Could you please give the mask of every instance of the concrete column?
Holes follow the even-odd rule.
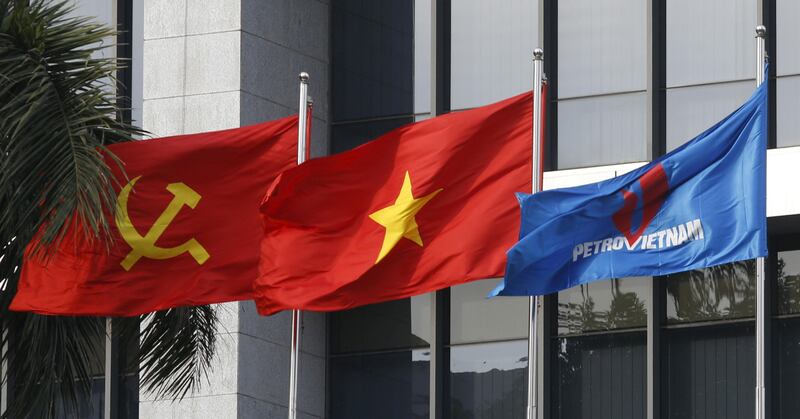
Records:
[[[329,1],[305,0],[144,0],[143,89],[143,127],[157,136],[191,133],[243,126],[297,113],[298,73],[304,70],[311,75],[310,93],[314,100],[312,127],[312,154],[317,157],[328,153],[328,50],[330,6]],[[173,419],[205,417],[222,418],[279,418],[287,415],[288,395],[290,317],[288,312],[265,318],[257,314],[254,302],[218,304],[221,317],[217,354],[209,379],[210,383],[181,401],[155,400],[148,394],[140,393],[140,417]],[[299,389],[299,407],[303,418],[325,418],[326,337],[325,315],[308,312],[304,317]]]

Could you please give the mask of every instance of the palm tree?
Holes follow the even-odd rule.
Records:
[[[0,343],[9,349],[2,353],[13,373],[13,400],[5,417],[52,417],[56,409],[72,416],[81,401],[89,397],[90,376],[94,365],[102,365],[102,348],[96,344],[105,332],[104,319],[84,317],[54,317],[10,312],[8,308],[15,291],[24,252],[36,233],[38,238],[30,247],[29,257],[48,257],[59,243],[71,222],[83,226],[78,232],[94,240],[108,240],[110,232],[105,210],[113,207],[115,181],[101,155],[109,144],[130,140],[145,133],[122,120],[121,100],[114,95],[118,65],[117,60],[99,57],[104,41],[116,37],[115,31],[84,18],[76,18],[67,2],[48,0],[0,0],[0,193],[0,316],[4,332]],[[134,367],[139,369],[140,382],[144,389],[163,397],[181,398],[202,383],[214,352],[216,324],[216,313],[210,306],[170,310],[120,322],[120,339],[139,339],[139,351]]]

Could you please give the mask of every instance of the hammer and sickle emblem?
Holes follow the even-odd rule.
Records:
[[[132,249],[120,264],[128,272],[141,257],[160,260],[172,258],[188,252],[200,266],[211,256],[196,239],[192,238],[178,246],[167,248],[159,247],[154,245],[179,212],[184,205],[194,209],[202,197],[198,193],[182,182],[168,184],[166,189],[175,196],[143,237],[132,223],[128,210],[128,201],[130,193],[134,185],[142,176],[138,176],[130,181],[121,191],[117,199],[117,213],[115,219],[117,227],[124,239]]]

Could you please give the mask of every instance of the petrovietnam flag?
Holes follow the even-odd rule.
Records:
[[[98,240],[89,243],[79,234],[69,232],[51,257],[46,260],[27,254],[22,267],[18,291],[11,305],[11,310],[63,315],[129,316],[180,306],[200,305],[253,298],[252,283],[257,276],[261,235],[258,207],[265,190],[280,172],[296,165],[298,117],[292,116],[275,121],[229,130],[115,144],[108,147],[123,163],[127,177],[121,174],[116,163],[109,163],[119,182],[116,217],[109,216],[114,241],[109,245]]]
[[[620,277],[661,275],[722,264],[766,255],[766,186],[765,181],[767,99],[767,83],[763,83],[745,104],[723,120],[681,147],[641,168],[610,180],[577,187],[552,190],[519,197],[522,210],[520,240],[508,251],[505,281],[492,294],[508,296],[547,294],[599,279]]]

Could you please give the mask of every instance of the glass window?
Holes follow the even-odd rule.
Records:
[[[575,0],[559,3],[558,12],[558,148],[557,167],[563,169],[650,160],[650,133],[647,129],[648,105],[646,92],[647,86],[646,3],[636,0]]]
[[[390,353],[337,357],[329,358],[330,382],[335,383],[329,387],[330,419],[371,418],[405,419],[410,418],[429,418],[429,390],[430,354],[428,350],[415,350]]]
[[[797,48],[800,43],[800,26],[796,23],[800,21],[800,2],[793,0],[776,0],[776,45],[778,58],[776,72],[778,76],[791,75],[800,74],[800,53]]]
[[[776,111],[777,125],[777,147],[795,146],[800,145],[800,120],[797,116],[800,105],[800,76],[792,76],[790,77],[779,77],[777,80],[776,97],[777,107]],[[800,57],[799,52],[796,56]]]
[[[432,45],[431,24],[431,0],[414,0],[414,81],[414,114],[431,113],[431,49]]]
[[[396,128],[407,124],[413,122],[413,117],[405,117],[379,120],[366,122],[339,124],[333,125],[332,130],[331,153],[334,154],[352,149],[369,141],[377,138],[381,135]]]
[[[331,43],[332,57],[332,121],[338,121],[394,115],[410,115],[413,111],[413,87],[412,83],[413,61],[413,3],[405,1],[371,1],[345,0],[332,4],[332,23],[333,27]]]
[[[800,250],[779,252],[777,262],[777,295],[775,307],[776,314],[784,315],[787,314],[800,314]]]
[[[665,395],[662,404],[665,418],[742,419],[752,418],[754,410],[755,358],[754,326],[750,323],[724,326],[683,328],[666,331],[666,349],[662,366]]]
[[[755,81],[746,81],[733,83],[717,84],[670,89],[667,90],[667,149],[670,151],[687,142],[706,130],[737,109],[749,98],[755,88]]]
[[[558,168],[563,169],[648,160],[649,148],[647,139],[649,135],[646,127],[647,97],[645,93],[631,93],[578,99],[560,100],[558,107]]]
[[[559,338],[555,340],[556,350],[555,378],[559,385],[554,386],[553,403],[554,417],[560,419],[586,419],[597,418],[636,419],[646,417],[646,367],[647,363],[646,346],[646,333],[642,332],[603,335]]]
[[[685,272],[664,277],[667,294],[666,312],[667,316],[666,322],[670,324],[696,322],[753,317],[755,312],[755,260],[750,260]]]
[[[629,91],[645,90],[647,61],[646,46],[647,35],[646,30],[647,15],[646,2],[638,0],[574,0],[558,2],[558,83],[559,97],[563,98]]]
[[[365,306],[349,310],[335,312],[330,314],[330,353],[335,354],[406,348],[419,348],[429,346],[430,334],[430,313],[432,293],[420,296]]]
[[[558,335],[564,335],[615,329],[644,328],[647,324],[647,304],[652,277],[641,277],[639,278],[615,279],[594,282],[567,289],[558,293]]]
[[[463,0],[451,2],[451,109],[463,109],[485,105],[532,89],[532,55],[538,36],[538,8],[536,2],[524,0],[506,0],[501,5],[491,0]]]
[[[482,342],[497,340],[526,339],[528,332],[528,297],[513,298],[505,297],[486,299],[487,294],[499,283],[501,279],[489,279],[467,283],[451,288],[450,307],[450,344]]]
[[[516,418],[525,416],[527,400],[527,341],[502,342],[455,346],[450,349],[449,399],[450,417],[455,418]]]
[[[797,417],[797,413],[800,412],[800,399],[797,395],[797,390],[800,386],[800,319],[796,318],[781,319],[776,322],[775,335],[777,362],[774,371],[774,381],[776,385],[772,387],[776,402],[773,412],[778,419],[792,419]]]
[[[756,0],[667,0],[667,87],[689,85],[755,78],[755,43],[754,39],[758,5]]]

